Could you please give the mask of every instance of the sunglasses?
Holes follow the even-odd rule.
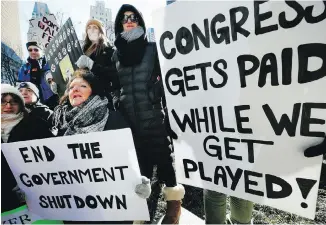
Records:
[[[136,23],[140,20],[139,19],[135,14],[132,14],[128,15],[124,15],[124,18],[122,20],[122,24],[126,24],[128,21],[129,18],[130,20],[130,22]]]
[[[5,105],[10,104],[12,106],[17,106],[18,104],[18,102],[12,101],[7,101],[9,102],[5,101],[3,102],[1,102],[1,106],[7,106]]]
[[[40,50],[36,48],[29,48],[28,51],[30,52],[35,51],[33,52],[38,52]]]

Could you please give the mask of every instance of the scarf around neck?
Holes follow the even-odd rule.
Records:
[[[121,33],[121,37],[127,41],[127,43],[128,43],[135,40],[139,38],[143,35],[144,35],[144,29],[140,26],[139,26],[135,28],[130,30],[131,31],[124,31]]]
[[[142,61],[146,48],[147,43],[147,39],[145,37],[145,33],[143,28],[139,26],[129,31],[125,31],[118,35],[115,42],[115,46],[117,47],[117,56],[120,63],[124,66],[133,66],[138,64]]]
[[[1,137],[4,142],[7,143],[10,133],[15,126],[22,120],[24,116],[23,112],[16,114],[1,114]]]
[[[105,127],[109,114],[108,106],[108,102],[107,98],[102,98],[97,95],[95,96],[91,96],[83,103],[80,106],[72,107],[68,105],[60,105],[55,108],[54,113],[54,126],[60,130],[64,130],[64,136],[77,134],[81,134],[100,131],[103,131]]]

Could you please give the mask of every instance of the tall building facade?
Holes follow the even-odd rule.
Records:
[[[1,83],[7,83],[15,85],[17,78],[19,69],[22,64],[22,59],[23,53],[22,48],[20,28],[19,17],[19,12],[18,1],[1,1]]]
[[[34,7],[32,14],[32,19],[34,19],[42,17],[50,14],[49,8],[48,7],[46,3],[39,2],[35,2]]]
[[[105,8],[105,2],[103,1],[96,1],[95,6],[91,6],[90,9],[90,18],[92,19],[96,19],[101,20],[105,28],[106,35],[110,44],[113,45],[114,39],[114,24],[112,20],[112,10],[109,8]]]
[[[166,3],[168,5],[176,1],[177,0],[167,0]]]
[[[148,28],[147,31],[147,38],[149,42],[155,42],[155,39],[154,28]]]

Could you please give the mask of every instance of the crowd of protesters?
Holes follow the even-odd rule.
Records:
[[[184,187],[176,182],[176,176],[171,155],[172,140],[178,138],[171,128],[169,123],[156,44],[147,41],[145,23],[141,14],[134,6],[125,4],[118,11],[115,21],[116,49],[108,44],[102,23],[95,19],[89,20],[86,25],[86,35],[83,48],[84,53],[76,62],[78,68],[68,82],[64,96],[59,100],[56,83],[52,76],[40,45],[36,42],[30,42],[26,44],[29,54],[27,61],[21,68],[18,75],[19,87],[2,84],[1,89],[1,142],[5,143],[87,133],[125,128],[130,128],[132,132],[136,151],[142,177],[140,184],[136,186],[135,191],[141,198],[148,198],[151,192],[150,179],[153,175],[153,167],[157,165],[158,177],[159,181],[164,184],[162,191],[167,204],[166,212],[161,224],[178,224],[181,213],[181,206],[185,193]],[[204,196],[205,216],[207,224],[235,223],[252,223],[253,202],[231,196],[231,214],[226,216],[226,195],[208,190],[204,190]],[[2,164],[2,191],[1,212],[9,211],[25,204],[24,194],[19,188],[3,154],[1,152]],[[319,145],[310,147],[303,153],[306,157],[310,157],[325,154],[326,150],[326,140]],[[67,223],[101,223],[82,221],[63,221]],[[121,223],[133,223],[133,221],[124,221]],[[120,223],[109,221],[105,223]]]

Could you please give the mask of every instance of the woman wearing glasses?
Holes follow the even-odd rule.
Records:
[[[164,183],[163,194],[167,203],[167,210],[162,222],[162,224],[178,224],[181,211],[181,201],[184,197],[185,191],[182,185],[177,185],[175,172],[172,163],[170,144],[167,136],[177,136],[171,130],[167,123],[162,112],[162,103],[165,109],[163,87],[159,62],[155,43],[149,43],[146,38],[145,32],[146,30],[144,21],[139,11],[133,5],[122,5],[115,19],[115,30],[116,38],[115,45],[117,48],[113,56],[113,60],[116,64],[121,90],[115,92],[116,96],[114,99],[119,99],[119,109],[128,121],[133,133],[135,146],[142,175],[151,178],[153,173],[153,167],[157,165],[158,177],[159,181]],[[168,114],[165,114],[166,119]]]
[[[48,73],[50,73],[50,69],[47,63],[45,56],[43,55],[42,46],[36,42],[27,42],[26,46],[29,53],[29,56],[26,63],[21,68],[18,75],[18,82],[30,82],[36,85],[40,92],[40,99],[41,103],[46,104],[52,111],[58,103],[58,96],[52,92],[51,88],[46,81],[45,76]]]
[[[85,31],[86,33],[83,49],[84,55],[81,56],[76,63],[79,68],[83,69],[87,68],[100,79],[101,84],[101,88],[104,92],[109,101],[109,108],[113,109],[112,99],[111,94],[112,90],[117,83],[117,79],[116,70],[111,60],[112,55],[114,51],[107,41],[105,33],[105,29],[101,21],[95,19],[91,19],[87,22]]]
[[[20,92],[14,87],[7,84],[1,84],[1,143],[6,143],[31,140],[37,139],[48,138],[53,136],[44,120],[36,117],[30,116],[24,106],[24,99]],[[1,188],[1,212],[9,211],[23,205],[24,200],[18,187],[14,177],[2,152],[1,155],[1,179],[2,183]]]

